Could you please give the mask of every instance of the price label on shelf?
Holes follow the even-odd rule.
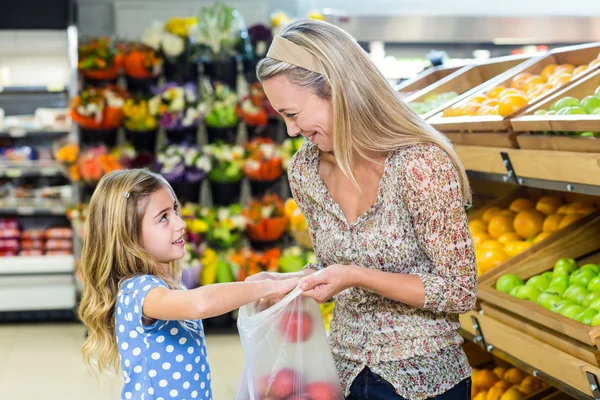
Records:
[[[24,206],[20,206],[18,207],[17,208],[17,213],[20,215],[33,215],[35,212],[35,208],[33,207]]]
[[[9,130],[9,136],[15,138],[21,138],[26,136],[26,130],[22,128],[13,128]]]
[[[22,176],[23,176],[23,172],[21,169],[15,168],[9,168],[5,170],[4,174],[6,177],[13,178],[18,178]]]

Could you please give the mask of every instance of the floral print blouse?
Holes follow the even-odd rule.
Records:
[[[315,249],[316,263],[307,266],[318,270],[334,264],[355,265],[388,272],[419,275],[424,286],[425,304],[421,310],[356,287],[348,289],[335,296],[335,306],[330,335],[330,345],[346,396],[354,379],[366,366],[392,384],[398,394],[407,399],[427,399],[443,393],[471,375],[471,369],[461,346],[463,341],[458,332],[460,326],[458,315],[473,309],[476,300],[477,286],[475,254],[457,171],[448,155],[438,146],[431,144],[413,145],[388,153],[375,204],[352,223],[348,223],[340,207],[332,198],[319,174],[320,152],[316,145],[306,142],[292,160],[288,171],[291,191],[307,221]]]

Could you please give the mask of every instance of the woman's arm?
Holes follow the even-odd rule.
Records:
[[[304,295],[322,301],[349,287],[360,287],[397,301],[436,312],[448,312],[461,313],[472,309],[475,303],[477,290],[477,281],[475,256],[457,173],[448,156],[438,147],[429,146],[416,149],[403,165],[402,179],[399,183],[403,191],[403,200],[412,218],[412,223],[419,245],[432,262],[433,267],[429,270],[411,275],[385,272],[362,267],[334,265],[301,280],[301,288],[306,291]]]
[[[274,302],[283,297],[297,286],[298,278],[283,280],[266,280],[254,282],[240,282],[208,285],[192,290],[172,290],[162,287],[156,287],[149,291],[144,300],[142,310],[144,316],[151,319],[168,320],[204,319],[227,313],[249,303],[265,298]]]

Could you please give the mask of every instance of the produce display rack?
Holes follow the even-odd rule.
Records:
[[[74,275],[75,259],[73,255],[45,256],[18,256],[0,257],[0,322],[52,320],[71,320],[75,319],[76,293],[76,284]],[[4,109],[6,115],[32,115],[37,107],[66,108],[70,98],[77,90],[77,29],[73,24],[64,29],[67,52],[64,56],[68,61],[70,83],[68,88],[32,87],[5,87],[0,94],[0,108]],[[23,229],[34,228],[47,228],[55,226],[70,227],[66,214],[66,201],[45,199],[30,200],[29,199],[0,199],[0,218],[16,218]],[[61,165],[51,161],[18,162],[0,162],[0,178],[8,180],[25,180],[41,185],[59,182],[63,185],[75,187],[70,181],[67,173]],[[35,148],[43,147],[51,150],[54,141],[73,133],[67,129],[57,129],[31,130],[20,128],[0,130],[0,144],[14,146],[31,146]],[[73,190],[73,201],[78,202],[77,190]]]

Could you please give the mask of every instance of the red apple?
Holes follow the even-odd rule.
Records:
[[[328,382],[317,382],[310,384],[305,387],[305,392],[311,400],[336,400],[341,398],[341,393],[338,393],[339,391],[335,386]]]
[[[265,396],[267,395],[267,391],[269,387],[269,375],[265,375],[255,379],[256,388],[256,392],[261,399]]]
[[[312,332],[312,328],[313,324],[311,316],[308,312],[286,312],[281,317],[279,324],[280,329],[282,332],[284,337],[287,341],[292,343],[301,342],[308,340]]]
[[[300,380],[293,369],[282,369],[276,374],[270,387],[268,388],[267,395],[283,399],[293,394],[296,389],[296,385]]]

